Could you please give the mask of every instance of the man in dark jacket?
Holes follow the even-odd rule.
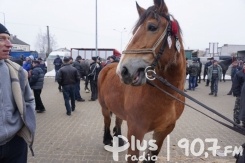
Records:
[[[75,109],[75,85],[79,80],[80,82],[80,77],[78,72],[76,68],[75,68],[69,63],[70,59],[68,57],[64,57],[64,64],[62,68],[60,68],[57,78],[58,83],[62,86],[63,90],[63,95],[65,103],[66,109],[66,113],[69,117],[71,115],[71,111],[74,111]],[[69,101],[71,98],[71,106]]]
[[[61,68],[63,62],[62,61],[62,60],[59,55],[57,55],[53,62],[55,71],[55,78],[56,76],[55,80],[57,81],[56,77],[57,79],[57,74],[58,70]]]
[[[62,66],[63,63],[62,60],[59,55],[57,55],[53,62],[55,71],[55,81],[57,81],[57,75],[59,70]],[[62,89],[60,83],[58,87],[58,88],[61,93],[62,91]]]
[[[41,98],[41,94],[44,82],[44,73],[40,66],[40,65],[39,61],[35,60],[32,63],[32,67],[30,79],[29,81],[31,89],[33,89],[36,105],[37,114],[38,113],[43,113],[45,110],[45,108],[42,102]]]
[[[234,78],[232,87],[233,89],[233,95],[236,96],[236,100],[234,110],[234,115],[233,113],[234,118],[234,122],[238,124],[240,124],[240,121],[242,121],[242,125],[245,129],[245,62],[243,65],[243,69],[236,73],[235,77]]]
[[[238,66],[238,62],[236,61],[235,60],[232,64],[231,73],[231,78],[232,84],[234,79],[236,73],[240,71],[242,69]],[[232,95],[232,91],[233,93],[232,89],[232,85],[231,88],[227,95]]]
[[[210,58],[210,61],[206,63],[204,68],[204,80],[206,75],[208,75],[208,67],[211,66],[213,64],[214,58],[212,57],[212,58]],[[205,86],[209,86],[210,80],[207,78],[207,80],[206,80],[206,85]],[[205,81],[205,80],[204,81]]]
[[[97,85],[98,75],[101,69],[101,67],[99,63],[99,57],[92,57],[93,62],[90,65],[88,77],[89,82],[90,80],[91,93],[92,91],[91,95],[91,99],[88,101],[95,101],[98,97],[98,89]]]
[[[81,56],[77,56],[76,60],[73,62],[73,67],[75,67],[79,73],[80,77],[82,76],[83,72],[84,71],[82,66],[80,62],[81,62],[82,59]],[[86,101],[81,97],[80,92],[80,79],[75,85],[75,100],[76,100],[80,102]]]
[[[193,91],[195,90],[197,78],[198,74],[199,68],[198,64],[196,60],[195,59],[191,65],[190,65],[188,69],[189,79],[189,88],[186,90],[193,90]]]

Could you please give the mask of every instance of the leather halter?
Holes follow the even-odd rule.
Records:
[[[167,38],[170,34],[171,36],[171,22],[169,18],[170,17],[162,16],[165,17],[167,21],[167,25],[165,29],[161,35],[153,46],[152,48],[135,49],[129,50],[125,50],[121,53],[124,54],[149,54],[149,53],[153,54],[154,58],[155,58],[153,62],[150,67],[152,68],[150,69],[154,69],[157,64],[160,57],[163,53],[167,42]],[[162,45],[160,49],[156,55],[156,49],[160,44],[162,41]],[[132,38],[131,37],[131,41],[137,32],[136,30],[136,32]]]

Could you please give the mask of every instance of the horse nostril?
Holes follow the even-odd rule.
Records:
[[[123,76],[127,76],[128,74],[128,70],[125,66],[122,68],[121,75]]]

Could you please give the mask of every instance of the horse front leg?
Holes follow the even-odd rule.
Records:
[[[104,130],[103,143],[106,145],[112,145],[112,137],[110,131],[111,118],[111,114],[109,110],[106,108],[102,108],[102,113],[104,117]]]
[[[122,135],[121,131],[121,127],[123,120],[118,117],[116,117],[115,124],[116,124],[114,128],[113,129],[114,136],[117,136],[118,138],[118,135]],[[123,146],[124,144],[124,142],[122,138],[119,138],[119,146]]]
[[[144,132],[140,127],[135,124],[134,126],[130,125],[128,125],[128,133],[127,137],[129,142],[130,142],[130,147],[129,145],[127,156],[126,154],[125,158],[128,163],[138,163],[139,159],[139,151],[138,147],[140,146],[146,132]],[[134,141],[131,140],[136,140]]]
[[[169,126],[164,130],[162,131],[154,131],[153,136],[153,140],[156,140],[157,150],[149,150],[147,153],[145,158],[148,159],[149,157],[149,160],[145,161],[142,162],[145,163],[155,163],[155,162],[157,159],[157,157],[161,149],[162,145],[164,141],[164,140],[169,133],[171,133],[175,126],[175,124],[173,124]]]

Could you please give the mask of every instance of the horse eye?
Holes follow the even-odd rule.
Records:
[[[157,27],[155,25],[151,24],[149,25],[148,26],[148,31],[156,31],[157,29]]]

